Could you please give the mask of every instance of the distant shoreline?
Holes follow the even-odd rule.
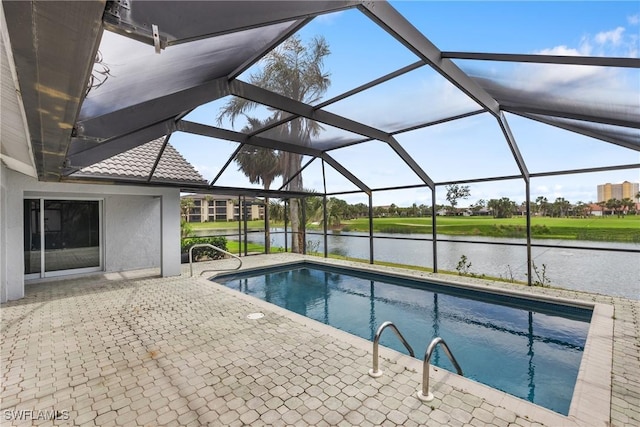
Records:
[[[565,218],[531,217],[532,237],[539,239],[552,239],[633,243],[640,243],[640,215],[631,215],[621,218],[611,217]],[[526,238],[526,218],[522,217],[503,218],[483,217],[436,217],[438,235]],[[428,217],[394,218],[373,218],[373,232],[397,234],[408,234],[413,233],[432,234],[432,218]],[[238,231],[238,222],[213,222],[209,223],[191,223],[193,231],[200,234],[205,230],[229,230]],[[369,232],[369,218],[340,221],[341,225],[332,229],[347,232]],[[264,229],[264,220],[256,220],[247,222],[250,229]],[[318,224],[308,224],[307,229],[322,230],[322,226]],[[283,222],[271,221],[271,227],[284,227]]]

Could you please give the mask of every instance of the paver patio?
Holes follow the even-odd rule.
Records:
[[[188,277],[188,267],[182,277],[162,278],[146,274],[112,274],[27,285],[26,298],[2,305],[1,365],[2,369],[2,425],[98,425],[102,426],[263,425],[463,426],[468,425],[528,426],[568,424],[577,425],[572,420],[482,386],[458,387],[453,375],[439,369],[432,378],[436,400],[424,404],[414,396],[421,380],[420,362],[390,350],[382,352],[381,366],[386,374],[376,379],[369,377],[372,344],[197,277]],[[615,426],[640,425],[640,330],[639,301],[545,288],[528,288],[528,292],[602,302],[615,306],[612,387],[610,421]],[[245,265],[251,267],[275,260],[299,259],[284,255],[245,257]],[[262,319],[248,320],[246,315],[257,311],[266,314]],[[499,287],[524,289],[511,284],[495,284]],[[211,263],[198,263],[197,270],[209,267]],[[51,420],[51,411],[58,411],[56,420]]]

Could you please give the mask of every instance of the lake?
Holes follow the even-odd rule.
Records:
[[[552,286],[635,299],[640,299],[640,253],[602,251],[598,250],[537,247],[532,247],[533,260],[540,277],[533,273],[533,281],[544,281]],[[526,246],[508,246],[506,243],[525,243],[525,239],[438,235],[438,269],[455,272],[462,255],[466,257],[469,273],[526,281],[527,263]],[[427,267],[433,268],[433,243],[425,239],[432,236],[425,234],[406,234],[374,233],[374,260]],[[352,258],[369,259],[369,244],[368,233],[350,232],[329,232],[327,243],[329,252]],[[640,250],[640,244],[609,242],[545,240],[532,239],[532,244]],[[308,249],[322,253],[324,249],[324,240],[321,232],[314,234],[307,232]],[[273,228],[270,240],[272,247],[284,247],[284,234],[282,228]],[[211,235],[234,234],[228,240],[238,240],[237,228],[228,230],[198,230],[197,235]],[[252,230],[248,235],[248,242],[264,244],[264,234],[262,230]],[[479,242],[491,242],[496,244],[468,243],[468,241]],[[547,280],[542,279],[543,268]],[[289,232],[289,249],[291,236]],[[423,239],[418,241],[406,239]]]

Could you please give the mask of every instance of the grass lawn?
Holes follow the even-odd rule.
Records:
[[[241,246],[242,248],[242,253],[244,253],[244,242],[242,242],[242,247],[239,242],[231,240],[227,240],[227,251],[234,254],[238,254]],[[263,245],[248,242],[247,247],[247,251],[253,253],[257,252],[264,253],[265,249]],[[276,248],[272,248],[272,252],[277,252]]]
[[[616,241],[623,242],[640,242],[640,216],[635,215],[622,218],[612,217],[564,218],[532,217],[531,221],[533,237],[578,240]],[[518,217],[499,219],[491,217],[437,217],[437,230],[439,234],[468,236],[515,237],[526,237],[526,218]],[[374,218],[374,231],[389,233],[432,233],[432,218],[428,218]],[[362,218],[343,222],[343,231],[368,231],[369,227],[368,219]]]
[[[621,218],[613,216],[581,218],[565,218],[531,217],[533,238],[627,242],[640,243],[640,215],[631,215]],[[437,217],[437,230],[439,234],[465,236],[513,237],[520,238],[526,237],[526,218],[518,217],[499,219],[491,217],[443,217]],[[374,232],[387,233],[432,233],[432,220],[429,216],[421,218],[374,218]],[[208,222],[191,224],[193,230],[222,229],[237,230],[238,222]],[[369,232],[369,222],[367,218],[342,221],[342,231]],[[249,229],[264,229],[264,220],[255,220],[247,223]],[[272,227],[282,227],[284,223],[272,222]],[[320,227],[308,224],[307,229],[320,229]]]

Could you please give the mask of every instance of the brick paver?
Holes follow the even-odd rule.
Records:
[[[367,376],[372,353],[339,334],[327,333],[274,309],[197,278],[184,276],[173,278],[110,279],[101,276],[28,285],[25,299],[2,304],[1,366],[2,370],[2,425],[30,425],[26,420],[39,412],[58,411],[54,425],[352,425],[548,425],[549,416],[537,420],[521,413],[522,407],[506,407],[495,401],[444,383],[434,391],[435,401],[422,404],[413,393],[420,387],[421,373],[402,364],[404,359],[382,361],[386,375],[376,379]],[[538,287],[530,292],[576,299],[589,299],[615,306],[611,409],[610,420],[612,426],[640,425],[640,325],[638,301]],[[283,255],[274,257],[247,257],[248,265],[293,258]],[[250,321],[246,315],[260,310],[266,316]],[[52,425],[41,418],[32,424]],[[509,289],[515,285],[495,284]]]

